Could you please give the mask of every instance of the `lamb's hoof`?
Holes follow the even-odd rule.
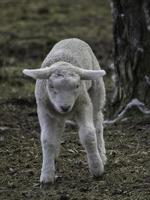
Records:
[[[104,167],[103,168],[96,170],[98,171],[95,170],[93,174],[92,172],[92,176],[94,180],[101,180],[101,178],[104,172]]]
[[[98,163],[93,163],[95,164],[90,167],[90,171],[92,175],[94,178],[98,178],[101,177],[104,172],[104,166],[102,162],[102,161]]]
[[[50,174],[41,174],[40,178],[41,188],[45,188],[49,186],[50,185],[52,185],[55,181],[55,174],[53,173],[54,174],[48,173]]]
[[[40,188],[45,190],[50,188],[53,183],[51,182],[40,182]]]
[[[104,169],[100,168],[102,169],[97,168],[99,169],[94,169],[91,173],[93,177],[93,178],[98,179],[99,178],[103,175],[104,171]]]
[[[40,188],[44,189],[48,189],[50,187],[56,182],[57,183],[61,182],[62,176],[55,175],[54,179],[46,179],[42,181],[40,179]]]

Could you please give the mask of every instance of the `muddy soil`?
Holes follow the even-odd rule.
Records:
[[[55,184],[45,189],[41,189],[39,183],[39,179],[42,155],[41,154],[39,126],[37,118],[35,102],[32,100],[16,100],[16,101],[1,103],[0,116],[0,179],[0,200],[14,200],[39,199],[44,200],[48,199],[55,200],[117,200],[117,199],[122,200],[150,200],[150,152],[149,148],[150,144],[150,130],[149,119],[141,117],[135,120],[131,117],[128,121],[105,128],[105,137],[108,160],[104,175],[98,180],[93,179],[89,173],[85,153],[79,141],[77,130],[67,126],[62,140],[61,151],[59,158],[56,164],[58,178]]]

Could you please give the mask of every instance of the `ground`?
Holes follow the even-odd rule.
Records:
[[[150,118],[142,116],[137,113],[129,113],[128,119],[111,126],[106,126],[104,132],[105,137],[108,161],[106,166],[104,175],[98,180],[93,179],[89,173],[85,153],[79,141],[77,130],[71,127],[66,127],[62,142],[60,155],[56,165],[56,169],[58,178],[55,184],[45,189],[40,188],[39,180],[42,156],[40,142],[40,130],[36,112],[36,105],[34,97],[34,81],[22,75],[22,68],[39,67],[45,56],[55,43],[61,39],[72,37],[78,37],[89,43],[97,56],[102,67],[108,70],[107,66],[112,62],[112,48],[111,17],[108,2],[103,0],[96,0],[90,1],[86,0],[80,1],[77,0],[75,4],[73,0],[44,0],[46,1],[35,0],[31,1],[27,0],[6,0],[0,2],[0,16],[1,20],[0,33],[0,140],[0,200],[22,200],[29,199],[33,200],[37,199],[48,200],[117,200],[150,200],[150,173],[149,169],[150,163],[150,152],[149,148],[150,144]],[[109,72],[105,79],[108,100],[110,98],[111,88],[111,82]],[[109,111],[105,110],[105,119]]]
[[[77,130],[70,127],[66,128],[63,138],[62,143],[60,156],[56,164],[58,178],[55,184],[50,186],[46,189],[40,189],[39,180],[41,164],[41,153],[39,127],[36,112],[36,108],[34,102],[18,100],[18,101],[3,103],[1,104],[0,117],[1,120],[0,125],[0,180],[0,195],[2,200],[8,199],[11,200],[29,199],[78,200],[82,199],[87,200],[95,200],[108,199],[115,200],[119,199],[124,200],[130,199],[135,200],[150,200],[150,186],[149,159],[150,153],[149,149],[150,141],[149,131],[150,133],[149,118],[140,118],[134,121],[131,116],[129,121],[124,122],[105,128],[105,137],[108,160],[104,174],[98,181],[92,178],[88,170],[85,153],[79,141]]]

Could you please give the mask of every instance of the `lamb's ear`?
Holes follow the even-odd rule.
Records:
[[[34,69],[24,69],[23,72],[24,74],[31,77],[35,79],[48,79],[51,73],[51,71],[49,67],[44,67],[46,68]]]
[[[104,70],[88,70],[82,69],[81,72],[81,76],[80,74],[81,78],[81,79],[86,80],[95,80],[99,78],[100,77],[104,76],[106,73]]]

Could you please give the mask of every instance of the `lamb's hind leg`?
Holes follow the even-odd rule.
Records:
[[[92,87],[89,92],[90,96],[93,106],[93,112],[94,124],[96,129],[97,143],[98,149],[104,165],[105,164],[106,164],[107,159],[106,156],[105,144],[103,134],[103,115],[101,110],[102,110],[105,100],[105,89],[104,84],[102,80],[94,81]]]
[[[102,160],[104,165],[106,164],[107,160],[106,154],[105,143],[103,135],[103,115],[101,111],[99,111],[94,118],[94,121],[96,129],[97,143],[98,149]]]

